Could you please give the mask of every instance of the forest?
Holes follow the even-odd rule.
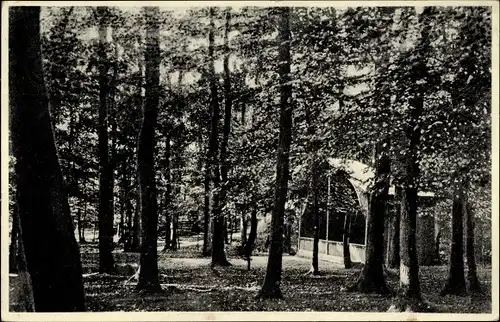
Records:
[[[188,311],[321,311],[491,313],[492,207],[492,85],[492,10],[489,6],[421,7],[265,7],[244,5],[231,7],[171,7],[9,6],[9,249],[9,306],[11,312]],[[352,165],[362,164],[373,171],[359,186],[354,186]],[[422,249],[430,249],[432,264],[421,261]],[[426,234],[423,222],[431,217],[433,232]],[[337,246],[338,256],[328,255]]]

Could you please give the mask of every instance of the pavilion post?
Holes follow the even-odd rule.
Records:
[[[328,186],[327,187],[327,200],[326,219],[326,233],[325,240],[328,241],[329,239],[329,219],[330,201],[330,173],[328,173],[327,182]]]

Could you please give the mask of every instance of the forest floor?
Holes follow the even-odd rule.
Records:
[[[233,266],[210,268],[210,258],[201,257],[199,244],[187,239],[177,251],[159,252],[159,260],[160,282],[164,290],[164,294],[139,294],[134,290],[137,280],[129,278],[135,273],[139,259],[139,253],[124,253],[120,250],[113,252],[118,269],[118,275],[97,274],[98,260],[97,244],[90,243],[81,245],[84,279],[88,310],[93,312],[104,311],[338,311],[384,312],[389,308],[392,299],[384,296],[345,291],[346,286],[354,282],[361,268],[345,269],[337,263],[319,260],[321,276],[304,275],[310,269],[310,259],[296,256],[283,256],[282,291],[285,297],[280,300],[263,300],[254,298],[262,284],[268,257],[263,255],[254,256],[251,262],[251,270],[247,271],[247,262],[233,254],[231,245],[227,256]],[[439,291],[443,288],[447,274],[447,266],[420,267],[420,278],[423,297],[434,305],[438,312],[455,313],[491,313],[491,269],[479,268],[478,273],[485,293],[478,297],[464,296],[439,296]],[[398,288],[398,272],[390,270],[387,279],[389,285],[394,291]],[[11,287],[11,308],[15,303],[15,282]]]

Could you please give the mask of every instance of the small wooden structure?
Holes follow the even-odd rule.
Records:
[[[328,260],[341,262],[343,258],[343,245],[342,240],[345,226],[349,231],[349,248],[352,262],[365,262],[365,245],[367,230],[366,221],[368,212],[369,196],[369,188],[374,175],[373,169],[369,166],[357,161],[331,158],[327,160],[328,167],[322,169],[322,178],[320,182],[319,219],[319,257]],[[431,209],[435,200],[434,194],[430,192],[419,192],[419,205],[417,223],[417,252],[420,265],[431,265],[435,260],[435,228],[434,217]],[[299,223],[298,256],[312,257],[314,230],[314,224],[311,199],[303,205]],[[389,192],[390,196],[388,214],[390,219],[394,213],[393,199],[394,195],[394,187],[390,187]],[[389,246],[391,232],[386,223],[385,247]]]

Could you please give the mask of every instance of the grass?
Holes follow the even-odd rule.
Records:
[[[178,250],[159,254],[160,281],[166,293],[158,295],[144,295],[135,292],[135,279],[125,283],[133,273],[139,258],[139,254],[131,253],[115,252],[114,256],[118,265],[129,269],[120,269],[117,275],[90,274],[97,272],[98,256],[96,245],[86,244],[81,247],[88,310],[93,312],[112,311],[338,311],[361,311],[382,312],[387,310],[391,304],[392,298],[373,294],[352,293],[344,291],[345,287],[354,281],[360,272],[360,268],[347,270],[332,262],[320,261],[320,269],[323,274],[318,277],[304,275],[309,269],[311,260],[294,256],[284,256],[283,261],[282,291],[284,295],[283,300],[261,300],[255,298],[263,280],[267,261],[267,256],[254,256],[250,272],[246,268],[246,260],[234,257],[228,257],[234,266],[210,268],[210,258],[201,258],[197,245],[191,245]],[[458,313],[491,313],[491,269],[480,268],[478,274],[485,292],[481,297],[439,296],[439,292],[444,285],[448,267],[420,267],[420,278],[423,297],[437,307],[439,312]],[[398,283],[398,271],[393,271],[387,278],[390,287],[395,291]]]

